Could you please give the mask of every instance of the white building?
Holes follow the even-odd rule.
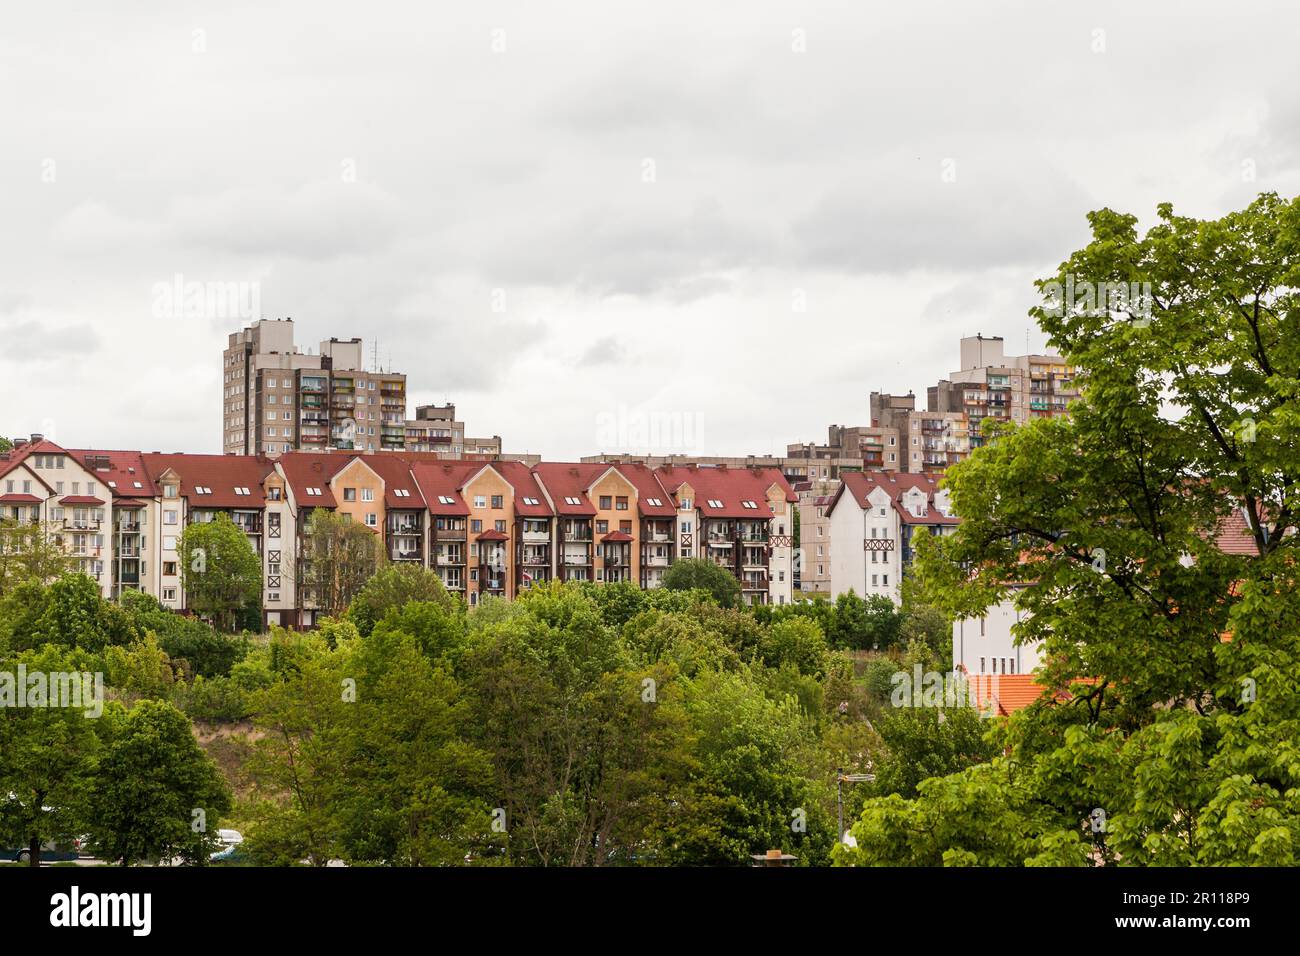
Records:
[[[910,473],[870,472],[846,472],[827,510],[834,547],[830,560],[832,597],[852,591],[863,597],[881,595],[901,604],[901,580],[913,559],[913,542],[916,535],[950,533],[960,521],[952,514],[948,492],[937,487],[942,476]]]

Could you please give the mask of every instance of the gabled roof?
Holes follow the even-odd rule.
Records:
[[[1220,524],[1215,534],[1215,543],[1219,550],[1226,554],[1258,556],[1259,553],[1255,538],[1244,510],[1240,507],[1234,507]]]
[[[148,453],[141,456],[145,469],[156,485],[160,476],[170,469],[180,478],[180,494],[187,499],[191,508],[260,509],[266,504],[262,481],[275,467],[268,459],[250,456],[202,454],[172,454]],[[237,493],[236,488],[249,490],[247,495]],[[198,493],[198,488],[211,489],[210,493]]]
[[[543,463],[533,466],[532,470],[548,493],[557,514],[565,516],[584,517],[594,517],[597,510],[586,494],[586,488],[612,466],[604,463]]]
[[[329,484],[332,478],[358,456],[351,454],[323,454],[304,452],[290,452],[281,455],[278,464],[293,493],[294,499],[300,508],[307,509],[318,507],[335,508],[337,503]],[[308,494],[308,488],[319,490],[320,494]]]
[[[34,443],[29,442],[0,454],[0,477],[4,477],[20,467],[32,454],[69,454],[66,450],[47,439],[42,439]],[[54,493],[53,487],[43,479],[31,465],[25,465],[25,469],[46,491],[48,496]]]
[[[492,468],[500,474],[514,489],[514,507],[516,515],[523,517],[551,517],[554,513],[535,475],[529,467],[517,461],[500,460],[492,462]]]
[[[157,484],[146,467],[140,451],[128,450],[69,449],[68,453],[72,456],[89,472],[94,475],[108,487],[113,497],[153,497],[159,494]]]
[[[773,516],[768,504],[768,491],[775,483],[788,503],[796,503],[798,499],[780,469],[773,467],[703,467],[691,466],[665,466],[655,470],[662,484],[676,497],[679,487],[688,483],[694,490],[694,505],[705,517],[716,518],[769,519]],[[753,501],[756,508],[745,508],[744,501]]]
[[[934,505],[934,493],[938,490],[939,480],[934,475],[919,473],[873,471],[869,472],[848,471],[841,474],[841,485],[832,498],[826,514],[830,515],[846,495],[850,496],[857,507],[861,509],[868,507],[868,497],[878,488],[885,492],[902,517],[903,523],[924,525],[947,524],[959,524],[959,519],[942,515]],[[901,505],[902,495],[914,488],[926,493],[929,515],[917,518]]]
[[[482,464],[457,460],[419,460],[412,465],[411,470],[428,508],[433,515],[455,516],[468,516],[469,509],[460,490],[463,482],[482,468]]]
[[[389,509],[422,509],[426,506],[422,493],[412,475],[410,463],[400,457],[391,455],[368,455],[358,456],[384,481],[384,506]]]
[[[671,517],[675,515],[676,507],[672,496],[663,485],[655,471],[642,463],[619,463],[616,468],[628,481],[636,487],[638,495],[638,509],[642,517]],[[660,504],[652,504],[651,500],[658,500]]]

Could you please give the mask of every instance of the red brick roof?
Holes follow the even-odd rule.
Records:
[[[770,519],[773,515],[767,504],[767,491],[774,483],[778,486],[787,502],[796,503],[797,498],[781,471],[773,467],[704,467],[692,466],[665,466],[656,470],[662,484],[676,496],[679,488],[688,483],[694,490],[693,506],[699,509],[705,517],[722,517],[760,519]],[[741,503],[748,500],[756,503],[757,509],[745,508]],[[710,505],[710,501],[721,501],[721,507]]]
[[[174,471],[179,478],[181,495],[189,500],[190,508],[259,509],[264,507],[265,500],[262,482],[273,469],[272,462],[262,457],[181,453],[175,454],[147,453],[141,456],[146,470],[156,485],[162,474],[169,470]],[[236,487],[248,489],[249,495],[235,494]],[[196,487],[211,488],[211,493],[197,493]]]
[[[1258,556],[1259,553],[1255,539],[1244,510],[1240,507],[1234,507],[1220,524],[1215,536],[1215,543],[1219,550],[1227,554]]]
[[[410,462],[399,456],[391,455],[368,455],[358,456],[384,481],[384,498],[386,509],[424,509],[425,503],[421,490],[412,475]],[[408,491],[410,496],[396,494],[399,491]]]
[[[106,485],[114,497],[153,497],[159,495],[159,491],[144,462],[141,451],[127,450],[69,449],[68,453]]]
[[[591,517],[596,514],[596,509],[586,494],[586,488],[612,466],[604,463],[544,463],[533,466],[533,473],[538,476],[549,495],[556,511],[559,515]],[[565,499],[574,498],[579,503],[573,504]]]
[[[514,505],[516,515],[523,517],[551,517],[554,513],[535,475],[529,467],[517,461],[500,460],[492,462],[491,467],[511,484],[515,492]],[[525,502],[524,497],[536,500],[536,504]]]
[[[615,468],[636,487],[638,496],[638,509],[642,517],[673,517],[676,512],[676,506],[673,498],[663,485],[655,471],[642,463],[620,463]],[[651,499],[659,500],[659,505],[650,504]]]
[[[0,504],[40,504],[44,499],[30,494],[14,493],[0,495]]]
[[[293,493],[297,506],[306,510],[317,507],[334,508],[338,505],[329,485],[330,479],[358,456],[354,454],[290,452],[280,456],[278,463]],[[319,495],[310,495],[306,492],[309,487],[321,490]]]
[[[468,516],[469,509],[460,491],[463,482],[481,469],[482,464],[455,460],[430,460],[418,460],[411,466],[412,473],[430,511],[433,515]],[[452,499],[451,503],[440,501],[440,496]]]

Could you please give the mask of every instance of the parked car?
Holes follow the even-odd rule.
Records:
[[[239,831],[231,829],[219,829],[218,838],[221,848],[210,855],[210,859],[214,862],[237,862],[245,859],[246,854],[242,850],[243,836]]]

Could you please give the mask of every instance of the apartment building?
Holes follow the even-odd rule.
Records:
[[[924,411],[915,409],[915,394],[909,391],[906,396],[875,392],[870,395],[871,419],[899,436],[898,464],[883,470],[917,473],[942,473],[950,466],[968,457],[970,450],[969,424],[964,412]],[[895,457],[890,454],[890,465]]]
[[[832,577],[831,524],[828,512],[834,495],[808,483],[802,483],[795,486],[800,518],[800,535],[798,559],[798,587],[805,594],[832,594]]]
[[[978,335],[961,338],[960,344],[960,369],[927,390],[927,406],[931,412],[963,412],[969,423],[969,440],[972,448],[982,445],[981,426],[985,418],[1022,424],[1038,417],[1054,417],[1066,414],[1068,403],[1079,396],[1075,369],[1059,355],[1045,354],[1006,356],[1003,337]]]
[[[779,469],[680,467],[444,459],[431,452],[406,454],[282,451],[276,457],[66,449],[35,435],[0,458],[0,517],[50,525],[108,598],[138,588],[176,611],[187,610],[178,545],[186,527],[225,515],[243,531],[262,566],[264,622],[297,627],[315,624],[317,610],[306,588],[309,549],[304,548],[311,514],[317,507],[342,514],[380,536],[388,559],[436,569],[448,588],[475,605],[486,595],[508,599],[547,580],[623,582],[654,589],[677,556],[710,558],[736,575],[747,603],[789,603],[793,584],[792,522],[795,497]]]
[[[901,604],[901,583],[913,560],[915,542],[920,534],[949,534],[960,522],[951,509],[948,492],[938,487],[939,478],[931,473],[848,473],[826,509],[835,546],[831,559],[831,595],[836,597],[851,590],[863,597],[881,595]]]
[[[778,468],[746,468],[678,466],[657,469],[661,484],[677,503],[679,556],[704,558],[732,571],[740,579],[742,598],[747,603],[789,604],[793,596],[794,508],[798,499]]]
[[[301,351],[295,343],[292,319],[264,319],[229,335],[223,358],[223,453],[275,457],[288,451],[335,449],[368,451],[404,449],[406,437],[406,375],[391,371],[365,371],[361,338],[322,340],[317,354]]]
[[[77,569],[96,580],[104,597],[112,597],[119,581],[113,576],[124,572],[113,556],[115,512],[113,491],[102,477],[71,452],[38,434],[34,434],[28,439],[17,439],[9,452],[0,454],[0,518],[45,526],[53,536],[60,538],[66,552],[75,557]]]

